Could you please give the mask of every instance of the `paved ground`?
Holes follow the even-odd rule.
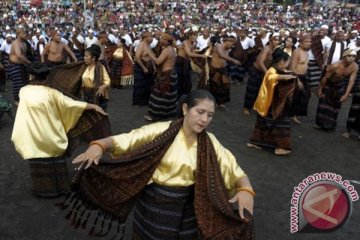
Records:
[[[353,209],[351,217],[347,223],[337,231],[326,234],[290,234],[290,201],[293,190],[304,178],[314,173],[326,171],[341,174],[344,179],[355,180],[360,180],[360,142],[354,138],[349,140],[342,138],[341,135],[345,128],[345,123],[350,101],[345,104],[339,116],[338,127],[334,133],[327,133],[312,129],[317,101],[315,97],[311,98],[309,117],[305,119],[302,125],[294,125],[292,131],[293,151],[291,155],[286,157],[278,157],[269,152],[249,149],[245,145],[248,140],[254,126],[255,116],[244,116],[241,112],[245,87],[244,83],[240,86],[234,84],[230,87],[232,100],[228,105],[230,111],[218,110],[212,123],[210,129],[226,147],[233,152],[242,168],[247,172],[257,193],[255,204],[255,222],[257,239],[307,239],[322,239],[326,240],[341,239],[359,239],[360,233],[360,201],[353,203]],[[14,239],[18,240],[27,239],[46,240],[51,239],[65,240],[80,239],[98,239],[89,237],[81,231],[73,229],[68,222],[64,221],[63,214],[53,205],[60,200],[34,198],[30,193],[30,180],[28,164],[17,155],[10,140],[13,121],[5,116],[0,133],[0,192],[0,239],[5,240]],[[121,133],[144,124],[143,116],[146,112],[146,108],[131,107],[131,95],[133,91],[129,88],[120,90],[110,90],[111,101],[109,107],[109,113],[114,133]],[[10,90],[3,95],[11,98]],[[69,169],[75,168],[69,162]],[[359,185],[354,186],[360,191]]]

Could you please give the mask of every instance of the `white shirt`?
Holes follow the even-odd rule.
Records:
[[[156,47],[158,43],[158,40],[155,38],[154,37],[150,45],[151,50],[152,49]]]
[[[98,44],[98,40],[94,35],[92,39],[91,39],[88,37],[85,38],[85,48],[88,48],[89,47],[93,44]]]
[[[39,39],[35,34],[32,38],[32,45],[34,50],[36,50],[36,47],[39,41]]]
[[[114,44],[118,44],[119,39],[113,34],[111,33],[109,33],[108,36],[109,41]]]
[[[351,42],[350,44],[349,42],[348,48],[355,50],[357,53],[360,49],[360,46],[358,46],[357,47],[356,42]]]
[[[339,61],[341,58],[341,42],[336,42],[335,44],[335,48],[334,53],[332,57],[331,62],[330,64],[334,64],[332,63]]]
[[[246,50],[255,46],[255,42],[251,39],[248,37],[247,37],[243,40],[240,39],[241,44],[243,49]]]
[[[135,53],[137,49],[140,44],[140,39],[136,39],[138,40],[135,40],[133,44],[134,49]]]
[[[5,41],[7,40],[4,40],[1,45],[0,50],[1,51],[3,51],[7,53],[8,54],[10,54],[11,47],[11,43],[9,44]]]
[[[208,47],[210,39],[210,37],[206,39],[203,36],[202,34],[200,37],[199,35],[196,41],[196,46],[200,51],[206,48],[207,47]]]
[[[80,34],[79,36],[78,34],[77,39],[81,44],[84,44],[85,40],[84,39]],[[75,43],[73,46],[73,47],[75,50],[79,50],[76,45]],[[72,41],[72,39],[69,40]]]
[[[66,39],[62,37],[61,36],[61,40],[60,41],[66,45],[68,45],[69,41]]]
[[[132,41],[131,37],[127,34],[126,34],[120,38],[126,39],[124,40],[126,41],[125,44],[129,47],[131,44],[132,46]]]

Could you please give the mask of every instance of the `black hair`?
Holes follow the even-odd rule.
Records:
[[[94,59],[97,61],[99,58],[101,54],[101,50],[100,46],[97,45],[97,44],[93,44],[85,50],[86,52],[90,53],[91,56],[96,58]]]
[[[209,91],[202,89],[197,89],[192,91],[187,95],[182,95],[179,100],[178,111],[178,117],[182,117],[184,113],[183,114],[182,106],[185,102],[187,105],[188,109],[190,109],[197,105],[199,101],[200,100],[207,99],[215,103],[216,103],[216,101],[214,97]]]
[[[289,53],[288,55],[287,53],[282,50],[284,49],[282,49],[278,47],[279,48],[275,48],[274,52],[272,54],[272,65],[273,65],[281,61],[282,60],[286,61],[290,59]]]
[[[230,41],[235,41],[236,39],[234,36],[230,35],[229,36],[227,35],[222,38],[223,42]]]
[[[36,61],[27,65],[27,69],[28,73],[34,76],[35,78],[34,80],[42,81],[46,80],[48,75],[50,71],[46,64],[43,63],[38,61]]]
[[[295,45],[297,42],[297,38],[291,36],[287,36],[284,41],[284,45],[285,45],[285,41],[290,38],[292,39],[292,48],[295,49]]]

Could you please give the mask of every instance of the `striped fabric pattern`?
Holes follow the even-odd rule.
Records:
[[[153,119],[163,119],[170,118],[176,116],[177,110],[178,101],[177,84],[177,77],[173,75],[170,78],[170,90],[168,91],[164,94],[161,93],[159,89],[155,88],[153,90],[150,96],[148,108],[149,114]]]
[[[12,87],[13,91],[13,96],[15,101],[19,101],[19,93],[20,89],[24,86],[29,82],[29,78],[26,70],[26,66],[22,64],[14,64],[10,63],[9,66],[9,77],[11,78],[13,85]]]
[[[149,74],[145,75],[141,67],[137,64],[135,64],[134,71],[134,82],[133,89],[132,104],[135,105],[143,106],[148,104],[151,91],[151,88],[153,84],[153,78],[152,74]]]
[[[357,128],[355,129],[360,129],[360,126],[355,127],[354,124],[356,120],[360,118],[360,71],[358,71],[356,80],[352,90],[352,101],[348,117],[346,125],[347,130],[349,133],[352,129]],[[359,60],[358,65],[360,65],[360,61]]]
[[[192,87],[191,76],[190,60],[179,56],[177,56],[175,67],[178,78],[178,96],[180,97],[185,94],[188,94],[191,90]]]
[[[322,73],[322,69],[320,68],[315,60],[309,60],[308,67],[308,81],[309,85],[311,88],[316,87],[319,85],[321,78],[320,80]]]
[[[328,83],[323,87],[323,93],[326,97],[319,98],[319,101],[317,109],[316,118],[316,124],[324,130],[329,131],[334,130],[337,124],[337,117],[341,107],[340,97],[344,94],[344,82],[340,81],[333,83],[329,79]]]
[[[193,203],[194,201],[194,187],[173,187],[163,186],[153,183],[146,187],[144,191],[138,200],[134,209],[134,239],[143,240],[180,240],[197,239],[198,233],[195,212]]]
[[[250,70],[249,72],[249,76],[246,89],[244,105],[244,108],[251,109],[252,109],[255,102],[257,98],[260,87],[262,83],[264,77],[264,73],[253,66]]]
[[[121,78],[122,64],[122,60],[114,59],[112,59],[111,63],[110,70],[109,74],[111,79],[111,87],[114,88],[121,88]]]

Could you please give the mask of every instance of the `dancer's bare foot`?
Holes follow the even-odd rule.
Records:
[[[221,104],[218,106],[224,110],[229,111],[229,107],[228,109],[224,104]]]
[[[246,108],[244,108],[243,111],[244,115],[250,115],[250,111]]]
[[[147,115],[144,115],[144,119],[148,121],[154,121],[154,120],[151,116]]]
[[[276,148],[274,152],[277,156],[278,155],[282,156],[287,155],[291,153],[291,150],[288,150],[280,148]]]
[[[344,132],[342,136],[345,138],[349,139],[350,137],[350,133],[349,132],[345,132],[345,134]]]
[[[247,143],[246,146],[250,148],[254,148],[260,150],[263,148],[261,147],[251,143]]]
[[[295,123],[300,124],[302,123],[295,115],[292,119]]]
[[[321,129],[321,126],[320,126],[316,124],[315,124],[312,126],[316,129]]]

